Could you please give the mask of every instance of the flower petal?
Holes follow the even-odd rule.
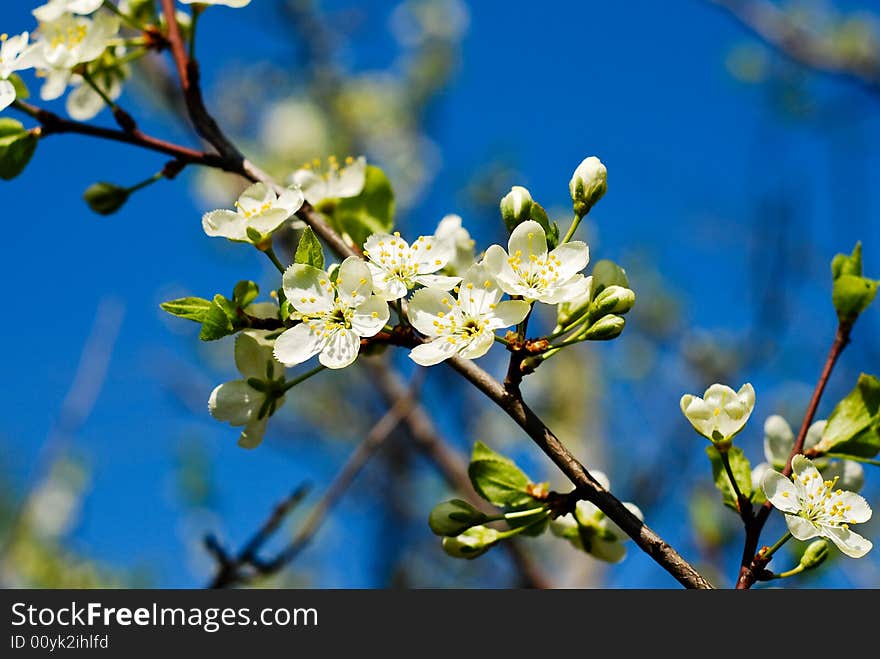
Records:
[[[302,323],[283,332],[275,341],[274,354],[276,359],[287,366],[292,366],[305,362],[322,350],[327,341],[327,337],[313,331],[307,323]]]
[[[234,355],[236,366],[241,374],[246,378],[254,377],[261,379],[267,379],[267,365],[270,361],[274,361],[273,348],[273,342],[265,339],[267,332],[259,330],[246,330],[239,333],[235,340]],[[273,366],[273,377],[278,377],[282,371],[282,365],[276,362]]]
[[[40,98],[45,101],[54,100],[62,96],[66,89],[71,76],[70,70],[62,68],[60,69],[49,69],[44,80],[40,93]]]
[[[217,237],[222,237],[232,240],[242,242],[249,242],[246,232],[247,220],[241,215],[232,211],[220,209],[203,214],[202,225],[205,232],[208,236]]]
[[[558,281],[564,281],[579,273],[585,268],[589,261],[589,249],[585,242],[579,241],[572,241],[560,245],[551,252],[549,256],[558,258]]]
[[[330,312],[334,307],[335,300],[334,291],[329,275],[322,270],[306,264],[292,264],[284,273],[282,279],[282,285],[287,298],[297,311],[307,314]]]
[[[853,558],[859,558],[865,555],[872,549],[873,545],[871,541],[852,531],[849,528],[824,526],[822,535],[828,538],[845,554]]]
[[[209,411],[214,418],[220,421],[224,421],[234,426],[241,426],[248,422],[256,412],[264,399],[264,395],[249,386],[245,380],[235,380],[217,386],[210,395],[208,405]]]
[[[355,309],[351,322],[352,328],[360,337],[371,337],[378,333],[388,321],[390,316],[389,308],[387,302],[378,296],[372,295],[362,304]]]
[[[481,262],[497,280],[502,289],[509,294],[515,294],[508,290],[519,280],[508,261],[509,256],[500,245],[492,245],[487,249]]]
[[[276,202],[276,207],[286,211],[289,218],[291,216],[301,208],[304,202],[304,196],[302,190],[297,187],[288,187],[281,193]]]
[[[358,306],[371,296],[373,291],[373,279],[366,262],[359,258],[351,256],[345,259],[340,266],[337,281],[337,290],[339,299],[348,306],[353,307]]]
[[[486,354],[491,348],[494,343],[494,335],[492,332],[484,331],[474,336],[467,344],[460,349],[459,354],[462,358],[469,359],[476,359]]]
[[[290,216],[286,209],[280,208],[272,208],[251,217],[247,221],[248,225],[263,234],[270,234],[280,227]]]
[[[530,307],[528,303],[522,300],[507,300],[497,304],[490,317],[490,329],[496,329],[514,326],[523,321],[528,314]]]
[[[254,214],[259,213],[264,204],[274,202],[276,198],[274,193],[264,182],[258,182],[251,185],[244,190],[239,197],[237,203],[237,207],[247,214]]]
[[[409,356],[414,362],[422,366],[431,366],[439,363],[452,356],[456,353],[457,346],[449,341],[444,337],[440,337],[436,339],[422,344],[415,347],[410,351]]]
[[[714,428],[714,419],[712,409],[706,404],[704,400],[696,396],[689,394],[685,394],[680,401],[680,405],[682,412],[698,433],[710,439],[712,438],[712,431]]]
[[[872,511],[866,500],[861,496],[853,492],[843,492],[839,497],[835,497],[834,501],[844,508],[845,519],[846,523],[863,523],[868,521],[872,515]]]
[[[309,203],[313,205],[317,204],[328,197],[327,191],[327,183],[319,174],[309,169],[300,169],[295,172],[291,178],[293,184],[300,187],[305,198]]]
[[[262,443],[269,419],[268,414],[261,419],[254,419],[247,424],[241,433],[237,443],[239,447],[247,449],[254,449]]]
[[[576,275],[563,284],[552,286],[538,298],[542,303],[549,304],[558,304],[572,301],[581,298],[590,291],[592,284],[592,278],[581,275]]]
[[[416,265],[418,274],[428,274],[433,273],[445,267],[454,254],[454,247],[449,241],[442,241],[432,236],[420,236],[411,247],[411,257]]]
[[[448,291],[461,283],[461,277],[457,277],[441,275],[430,275],[421,275],[415,278],[415,281],[420,285],[445,291]]]
[[[807,540],[820,535],[824,535],[816,525],[809,521],[799,516],[789,514],[785,514],[785,521],[792,536],[799,540]]]
[[[478,264],[467,270],[461,283],[458,298],[462,310],[466,315],[477,317],[492,313],[494,305],[496,305],[502,296],[502,292],[488,267]]]
[[[15,87],[9,80],[0,80],[0,111],[11,105],[16,98],[16,92]]]
[[[447,315],[452,307],[450,301],[450,294],[441,290],[428,288],[415,291],[407,307],[409,321],[418,331],[424,335],[431,337],[440,335],[436,327],[441,323],[441,314]]]
[[[861,464],[852,460],[835,460],[821,470],[823,477],[828,480],[839,478],[838,487],[843,490],[857,492],[861,490],[864,485],[864,470]]]
[[[787,461],[793,448],[795,439],[792,429],[786,420],[781,415],[772,415],[764,422],[764,454],[768,462],[774,466],[781,469]]]
[[[339,329],[332,333],[322,350],[319,356],[320,363],[328,368],[335,369],[345,368],[355,361],[359,353],[360,345],[360,338],[355,331],[344,329]]]
[[[771,470],[764,475],[761,486],[768,500],[777,508],[785,512],[792,513],[797,513],[800,509],[800,503],[797,489],[790,479],[775,471]]]
[[[358,196],[363,190],[366,180],[366,158],[362,156],[350,164],[343,166],[335,177],[331,178],[331,184],[328,192],[331,197],[340,198],[345,198]]]
[[[511,256],[515,256],[517,251],[521,252],[521,256],[523,261],[527,262],[530,255],[534,255],[543,258],[547,253],[547,249],[546,234],[543,228],[539,223],[532,220],[529,220],[518,225],[511,234],[508,245],[508,251]]]

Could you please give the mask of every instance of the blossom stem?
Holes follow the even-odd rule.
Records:
[[[498,531],[498,539],[504,539],[513,537],[527,530],[544,521],[549,516],[550,512],[544,509],[544,513],[537,519],[531,523],[504,531]]]
[[[560,242],[561,245],[567,242],[572,238],[578,227],[584,216],[586,216],[589,211],[588,211],[582,215],[575,213],[572,221],[565,235]]]
[[[745,523],[748,523],[752,515],[752,508],[749,499],[743,495],[740,489],[731,467],[728,452],[726,450],[718,452],[737,501],[737,508]]]
[[[190,39],[188,52],[190,60],[195,60],[196,40],[197,28],[198,22],[203,10],[202,6],[196,5],[192,5],[190,35]]]
[[[763,561],[768,562],[775,552],[779,550],[787,541],[793,537],[790,532],[786,532],[778,541],[764,552],[761,553],[761,557]]]
[[[790,570],[774,575],[775,578],[781,579],[790,577],[802,573],[805,568],[801,565],[799,565],[794,568]]]
[[[143,181],[128,188],[127,189],[130,194],[144,188],[158,181],[163,178],[164,174],[164,170],[156,173]]]
[[[262,250],[267,256],[279,272],[283,274],[286,270],[274,251],[273,247],[270,245],[264,250]]]
[[[494,335],[494,340],[499,343],[509,348],[511,345],[509,341],[497,335]]]
[[[315,368],[294,379],[289,381],[284,384],[283,390],[285,393],[294,387],[326,369],[327,367],[320,365]]]
[[[99,85],[98,85],[87,71],[83,70],[81,74],[83,79],[101,98],[111,110],[116,111],[118,110],[118,106]]]
[[[118,7],[109,0],[104,0],[103,7],[120,17],[121,20],[133,29],[140,31],[144,31],[144,27],[136,22],[133,17],[130,16],[121,11]]]

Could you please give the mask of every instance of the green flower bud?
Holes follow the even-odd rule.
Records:
[[[827,541],[823,539],[812,542],[806,549],[800,560],[800,566],[805,570],[815,569],[825,562],[829,555],[829,547]]]
[[[102,215],[109,215],[114,213],[120,209],[127,201],[131,193],[129,189],[107,182],[99,182],[90,186],[84,193],[83,197],[91,209],[95,212]]]
[[[626,314],[635,305],[635,294],[631,289],[615,285],[606,288],[600,293],[596,297],[591,306],[591,314],[597,317],[609,314]]]
[[[570,192],[576,214],[581,217],[587,214],[592,206],[596,204],[604,195],[607,189],[607,170],[603,163],[595,155],[584,159],[576,169],[569,183]]]
[[[457,536],[471,527],[486,522],[487,516],[463,500],[455,499],[437,505],[431,512],[429,518],[429,525],[432,531],[437,535],[452,537]]]
[[[512,232],[521,223],[531,219],[532,208],[534,203],[529,191],[525,188],[521,186],[513,186],[508,194],[503,197],[500,203],[500,208],[503,220],[508,230]]]
[[[442,548],[450,556],[457,558],[473,559],[489,550],[498,540],[498,532],[494,529],[484,526],[475,526],[455,537],[445,537],[442,541]]]
[[[591,282],[584,294],[567,302],[560,303],[557,308],[557,324],[560,329],[566,327],[585,313],[589,307],[592,295],[593,276],[586,277]]]
[[[625,324],[625,318],[615,315],[606,315],[600,319],[595,323],[585,332],[584,337],[588,340],[610,340],[619,336],[623,331]]]

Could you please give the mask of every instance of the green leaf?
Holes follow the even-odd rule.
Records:
[[[217,297],[221,298],[224,296],[217,295],[211,305],[202,322],[202,327],[199,338],[204,341],[216,340],[234,333],[235,330],[232,322],[227,312],[221,305],[217,303]]]
[[[323,249],[318,239],[313,231],[310,227],[306,227],[301,236],[297,248],[294,260],[294,263],[310,265],[323,271],[325,262]]]
[[[829,417],[822,439],[815,448],[819,451],[841,453],[868,458],[874,457],[880,450],[880,380],[876,377],[862,373],[859,378],[855,388],[836,406]]]
[[[876,296],[878,287],[878,282],[865,277],[847,274],[843,274],[833,282],[832,300],[840,320],[852,320],[866,310]]]
[[[863,272],[862,265],[862,247],[861,242],[857,242],[852,253],[848,255],[841,253],[836,254],[831,263],[832,279],[836,280],[844,275],[862,276]]]
[[[596,299],[597,296],[608,287],[613,285],[620,286],[624,288],[630,288],[629,281],[624,269],[612,261],[607,259],[599,260],[594,266],[592,274],[593,280],[591,292],[591,301]]]
[[[25,100],[30,97],[29,89],[21,77],[16,73],[12,73],[8,79],[14,86],[17,100]]]
[[[108,182],[98,182],[88,187],[84,193],[83,198],[91,209],[95,212],[102,215],[109,215],[114,213],[120,209],[126,202],[131,194],[131,190]]]
[[[232,320],[236,317],[238,308],[235,302],[220,294],[216,294],[213,299],[213,304],[222,309],[229,319]]]
[[[453,537],[459,535],[471,527],[483,523],[488,520],[487,516],[465,501],[458,499],[454,499],[437,505],[431,512],[429,516],[429,526],[436,535]]]
[[[24,127],[21,123],[13,119],[4,117],[0,119],[0,179],[10,180],[18,176],[24,169],[32,157],[38,142],[38,138]]]
[[[212,305],[212,301],[197,297],[186,297],[161,303],[160,306],[163,310],[174,316],[199,322],[203,322],[207,316]]]
[[[708,446],[705,450],[711,462],[714,481],[717,489],[722,493],[724,504],[737,511],[735,495],[720,454],[714,446]],[[731,447],[727,453],[733,475],[741,492],[745,497],[752,498],[751,466],[740,447]]]
[[[256,299],[259,294],[259,287],[254,281],[244,280],[238,282],[234,288],[233,293],[233,300],[237,307],[243,309]]]
[[[393,220],[395,207],[394,194],[389,180],[381,169],[369,164],[366,168],[366,177],[364,189],[357,197],[340,199],[331,216],[337,230],[347,233],[359,246],[373,233],[389,233],[395,224]]]
[[[528,492],[530,480],[515,464],[512,460],[496,453],[478,441],[474,448],[472,460],[468,468],[468,473],[475,490],[485,499],[491,503],[500,507],[515,508],[530,505],[536,501]]]

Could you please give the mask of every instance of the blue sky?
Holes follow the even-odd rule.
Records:
[[[585,155],[599,155],[609,168],[609,193],[591,215],[596,235],[592,257],[622,259],[636,247],[649,256],[683,300],[686,319],[699,327],[738,333],[748,325],[752,292],[745,274],[756,196],[787,189],[797,214],[793,230],[810,238],[806,263],[823,269],[833,255],[863,240],[867,272],[880,272],[878,201],[869,181],[879,180],[880,103],[838,83],[818,80],[814,93],[854,109],[849,121],[808,125],[787,121],[770,111],[762,89],[737,83],[724,67],[729,50],[747,38],[744,32],[706,2],[661,3],[643,0],[611,3],[473,2],[460,70],[431,110],[430,133],[442,149],[442,163],[432,190],[411,215],[411,227],[429,231],[443,214],[459,210],[463,182],[498,152],[512,153],[529,189],[546,206],[565,203],[570,172]],[[271,504],[302,479],[320,482],[330,476],[347,448],[340,445],[337,460],[299,443],[294,451],[268,445],[246,454],[235,446],[233,430],[181,405],[166,389],[166,372],[196,368],[195,337],[160,316],[157,303],[184,291],[205,296],[239,280],[269,274],[255,253],[230,259],[204,236],[198,219],[206,209],[192,193],[189,171],[173,183],[163,182],[133,197],[122,213],[109,217],[94,216],[81,201],[81,191],[100,178],[129,185],[160,169],[163,159],[119,145],[60,135],[41,143],[34,161],[20,178],[4,185],[6,239],[0,247],[0,275],[18,295],[8,303],[3,330],[6,422],[0,433],[2,460],[20,486],[28,477],[73,376],[99,301],[111,298],[124,308],[124,320],[99,400],[74,442],[92,466],[92,487],[73,543],[90,554],[120,565],[150,565],[159,586],[191,587],[201,584],[205,573],[183,558],[182,529],[203,530],[212,520],[187,521],[173,492],[174,454],[184,436],[195,436],[210,452],[225,527],[233,538],[243,539]],[[229,61],[273,58],[285,45],[268,27],[268,1],[243,10],[213,9],[201,25],[199,49],[209,84]],[[834,322],[826,291],[802,292],[790,348],[780,363],[793,383],[810,384],[822,357],[803,348],[832,335]],[[387,19],[394,2],[366,2],[367,22],[347,56],[354,70],[386,65],[389,57]],[[318,585],[372,587],[369,552],[347,552],[343,566],[322,573]],[[673,585],[640,556],[611,575],[615,585]],[[138,115],[145,130],[183,142],[189,137],[154,111]],[[15,32],[31,27],[28,1],[4,10],[4,31]],[[344,506],[340,519],[369,538],[370,522]],[[496,227],[474,226],[473,233],[483,241],[501,238]],[[675,537],[680,525],[672,518],[660,521],[660,530]],[[877,371],[876,364],[859,364],[856,349],[847,368]],[[662,392],[673,412],[682,391]],[[877,331],[876,313],[856,331]],[[760,419],[774,410],[759,398]],[[832,383],[832,392],[843,393],[850,383]]]

